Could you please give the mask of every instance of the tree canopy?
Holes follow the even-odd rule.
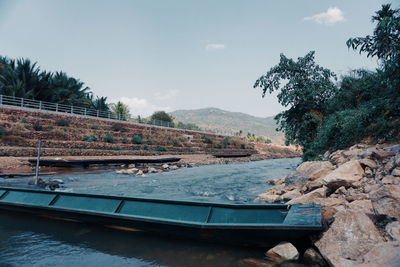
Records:
[[[169,114],[164,111],[157,111],[153,113],[150,118],[151,121],[157,120],[160,121],[170,122],[172,123],[174,119],[172,115]]]

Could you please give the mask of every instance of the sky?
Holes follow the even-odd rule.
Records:
[[[386,2],[398,7],[400,0],[389,1],[381,0],[248,0],[142,0],[118,1],[84,0],[0,0],[0,55],[15,58],[30,58],[47,71],[64,71],[69,75],[82,80],[97,96],[107,96],[109,100],[115,102],[120,100],[128,105],[133,116],[147,116],[157,110],[173,111],[179,109],[191,109],[215,107],[230,111],[241,112],[260,117],[272,116],[283,110],[274,95],[261,96],[261,89],[253,89],[254,81],[279,62],[280,53],[292,58],[302,57],[311,50],[316,50],[316,63],[332,70],[340,76],[352,69],[361,68],[374,69],[377,65],[376,61],[347,48],[345,43],[348,38],[371,34],[374,26],[371,22],[371,16]]]

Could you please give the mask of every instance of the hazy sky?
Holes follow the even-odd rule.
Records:
[[[232,111],[237,111],[263,117],[274,115],[282,110],[275,97],[268,95],[262,100],[261,89],[252,89],[255,80],[278,62],[280,53],[296,58],[304,55],[311,50],[315,50],[318,63],[340,74],[354,68],[374,68],[377,62],[348,49],[345,44],[347,38],[371,34],[373,27],[371,16],[384,3],[391,3],[398,7],[400,1],[360,0],[323,1],[319,0],[259,0],[201,0],[84,1],[80,0],[0,0],[0,55],[14,58],[25,57],[38,62],[42,68],[51,71],[61,70],[79,79],[92,89],[95,95],[106,96],[111,100],[122,100],[130,106],[132,115],[147,115],[156,110],[190,109],[208,107],[216,107]]]

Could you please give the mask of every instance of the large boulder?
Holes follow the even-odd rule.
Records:
[[[395,221],[386,225],[385,229],[387,233],[393,240],[400,241],[400,223],[399,221]]]
[[[364,255],[377,243],[385,241],[369,217],[363,213],[349,210],[344,210],[336,213],[334,217],[335,219],[331,226],[315,244],[326,260],[334,266],[350,266],[353,261],[360,261]]]
[[[373,207],[371,200],[356,200],[347,204],[346,205],[347,208],[353,211],[360,212],[367,214],[374,214]]]
[[[383,185],[378,189],[370,192],[369,195],[373,205],[375,212],[380,215],[384,215],[395,218],[400,221],[400,185]]]
[[[335,190],[342,186],[348,187],[355,186],[363,177],[364,171],[360,164],[358,160],[352,160],[341,165],[336,169],[323,178],[323,182],[329,189]]]
[[[382,267],[395,267],[400,265],[400,242],[386,242],[384,243],[379,243],[374,246],[369,252],[364,255],[364,259],[362,264],[357,265],[355,266],[369,267],[373,266]]]
[[[289,204],[300,204],[317,203],[317,199],[324,198],[326,195],[326,188],[324,187],[317,189],[310,192],[299,197],[293,199],[286,203]]]
[[[297,260],[299,257],[299,253],[296,248],[291,243],[287,242],[283,242],[267,251],[265,254],[269,260],[273,262],[278,263],[289,260]]]
[[[329,173],[334,169],[334,166],[328,161],[308,161],[301,164],[301,165],[297,167],[296,171],[309,180],[313,181],[321,178],[325,176]]]

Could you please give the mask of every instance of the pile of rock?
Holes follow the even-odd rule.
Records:
[[[160,166],[156,165],[152,166],[137,166],[137,167],[133,164],[131,164],[125,169],[116,170],[117,175],[118,174],[124,174],[140,176],[145,176],[146,173],[159,173],[171,170],[175,170],[179,169],[181,165],[174,165],[164,164]]]
[[[272,202],[285,202],[289,204],[306,203],[320,203],[323,209],[323,219],[326,230],[319,236],[314,238],[314,245],[329,264],[335,266],[394,266],[400,262],[400,145],[375,147],[370,147],[363,145],[356,145],[348,149],[324,154],[324,161],[315,161],[305,162],[298,167],[294,173],[268,182],[275,185],[265,193],[259,195],[257,199]]]

